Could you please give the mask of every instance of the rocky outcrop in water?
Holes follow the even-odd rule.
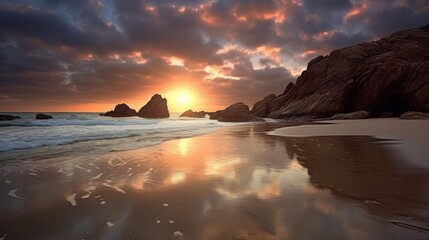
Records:
[[[103,115],[103,116],[118,117],[128,117],[137,116],[137,112],[133,109],[130,108],[127,104],[123,103],[115,106],[114,110],[109,111],[104,114]]]
[[[296,84],[290,83],[282,94],[271,100],[259,101],[251,111],[262,117],[279,118],[287,118],[300,116],[323,117],[330,117],[337,113],[348,113],[362,110],[370,112],[374,116],[378,116],[384,112],[392,112],[396,117],[407,111],[429,112],[429,25],[422,28],[397,32],[388,37],[376,41],[364,43],[335,50],[327,56],[320,56],[310,61],[306,69],[297,80]]]
[[[215,119],[221,122],[253,122],[253,121],[257,122],[264,121],[262,118],[255,116],[254,115],[250,113],[249,108],[248,106],[241,102],[232,105],[224,109],[225,110],[220,110],[210,114],[210,119]]]
[[[37,113],[35,118],[39,120],[53,119],[54,118],[50,115],[39,113]]]
[[[10,115],[0,115],[0,121],[10,121],[12,120],[19,119],[22,117]]]
[[[139,117],[150,118],[168,118],[170,115],[168,109],[167,103],[167,99],[158,94],[155,94],[146,105],[145,105],[138,111],[138,115]]]
[[[195,112],[190,109],[186,111],[179,116],[179,117],[183,117],[198,118],[205,118],[205,117],[207,113],[208,112],[203,111]]]

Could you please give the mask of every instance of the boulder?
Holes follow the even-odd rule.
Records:
[[[139,117],[150,118],[168,118],[170,115],[168,109],[167,103],[167,99],[158,94],[155,94],[146,105],[145,105],[138,111],[138,115]]]
[[[391,112],[394,116],[398,116],[407,111],[429,112],[429,26],[422,27],[424,28],[401,31],[379,40],[355,45],[332,51],[328,56],[320,56],[310,61],[306,69],[297,79],[295,84],[289,83],[284,92],[272,100],[258,102],[258,106],[268,104],[268,110],[265,115],[265,108],[254,108],[258,116],[284,119],[300,116],[311,116],[323,118],[330,117],[337,113],[347,113],[362,110],[369,112],[374,116],[378,116],[384,112]]]
[[[10,115],[0,115],[0,121],[8,121],[12,120],[19,119],[22,117]]]
[[[39,120],[52,119],[54,118],[50,115],[39,113],[37,113],[35,118]]]
[[[232,105],[224,109],[225,110],[220,110],[210,114],[210,119],[215,119],[221,122],[249,122],[256,121],[256,122],[265,121],[261,118],[254,115],[250,113],[249,108],[248,106],[241,102]]]
[[[133,109],[130,108],[127,104],[123,103],[121,104],[117,104],[114,109],[114,110],[109,111],[102,115],[105,115],[103,116],[118,117],[128,117],[137,116],[137,112]]]
[[[405,113],[400,116],[400,119],[412,120],[413,119],[429,119],[429,113],[420,112],[416,112],[410,111]]]
[[[260,117],[266,117],[269,109],[269,103],[276,98],[276,95],[274,94],[270,94],[266,96],[260,101],[256,102],[253,106],[251,111],[250,112],[254,115]]]
[[[363,110],[359,111],[358,111],[350,113],[338,113],[331,117],[330,119],[333,120],[340,120],[357,119],[366,119],[370,118],[370,113],[366,111],[361,111]]]
[[[186,111],[179,116],[179,117],[183,117],[200,118],[205,118],[205,117],[207,113],[208,112],[203,111],[195,112],[190,109]]]

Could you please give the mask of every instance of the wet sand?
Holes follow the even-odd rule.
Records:
[[[223,128],[213,133],[195,137],[172,140],[156,146],[124,152],[96,153],[89,156],[75,155],[45,155],[34,161],[9,161],[1,163],[0,176],[0,239],[73,239],[277,239],[424,239],[429,237],[429,169],[409,163],[413,157],[403,153],[397,146],[407,146],[401,141],[370,136],[276,136],[266,134],[284,125],[276,123],[266,123]]]

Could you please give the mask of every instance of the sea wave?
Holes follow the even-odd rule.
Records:
[[[53,146],[69,144],[86,141],[107,140],[121,139],[116,145],[136,145],[136,142],[145,142],[146,145],[154,145],[151,143],[158,143],[163,140],[181,137],[186,137],[205,133],[216,127],[230,124],[204,119],[180,119],[176,118],[168,119],[119,118],[111,118],[95,116],[89,116],[82,114],[81,116],[77,115],[67,118],[58,118],[51,120],[39,120],[25,119],[15,120],[13,124],[9,123],[9,126],[0,128],[0,152],[48,146]]]

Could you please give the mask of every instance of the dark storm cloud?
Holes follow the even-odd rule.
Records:
[[[429,23],[429,7],[426,0],[329,0],[325,1],[309,0],[164,0],[74,0],[17,0],[0,4],[0,106],[13,100],[17,103],[47,99],[61,103],[120,101],[126,96],[136,96],[157,86],[165,86],[173,83],[179,85],[183,82],[192,82],[203,91],[209,91],[227,104],[241,100],[249,104],[272,92],[280,94],[288,82],[294,81],[291,71],[295,74],[304,68],[308,61],[318,55],[324,55],[337,48],[370,40],[404,29],[417,27]]]
[[[350,19],[351,22],[358,25],[363,21],[368,30],[378,37],[386,36],[396,31],[413,28],[425,25],[429,23],[429,3],[426,1],[410,1],[410,3],[405,5],[391,5],[386,4],[386,7],[382,9],[373,8],[372,5],[368,5],[368,10]]]
[[[352,3],[348,0],[326,0],[322,1],[318,0],[303,0],[303,4],[307,11],[312,12],[325,11],[323,12],[330,11],[340,11],[349,9],[352,7]]]
[[[51,13],[38,10],[27,6],[21,7],[3,7],[0,10],[0,30],[3,36],[22,38],[39,39],[44,41],[49,44],[62,44],[74,47],[79,46],[89,46],[96,39],[93,39],[88,35],[76,28],[68,24],[63,18]]]
[[[198,13],[193,11],[186,11],[182,13],[178,11],[176,6],[168,5],[161,5],[152,10],[146,9],[153,6],[147,4],[143,1],[117,1],[117,8],[118,20],[121,26],[129,40],[129,44],[133,45],[135,49],[140,49],[150,51],[159,54],[173,55],[195,61],[221,64],[221,60],[217,58],[214,54],[221,46],[216,42],[205,39],[201,28],[202,26]]]

